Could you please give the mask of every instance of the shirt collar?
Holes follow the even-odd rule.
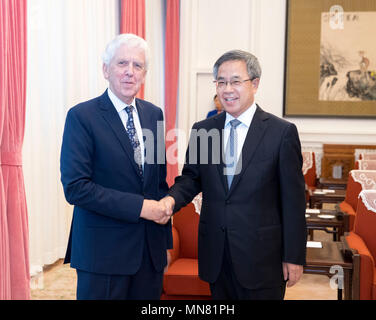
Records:
[[[108,88],[108,95],[110,99],[118,113],[125,109],[126,106],[129,106],[126,104],[122,101],[112,92],[110,88]],[[135,99],[134,97],[130,105],[132,105],[135,112],[137,113],[136,102],[135,104]]]
[[[241,123],[247,126],[247,128],[249,128],[256,110],[256,104],[254,101],[253,104],[237,118]],[[234,119],[235,119],[232,115],[226,112],[225,128],[227,126],[228,126],[230,121]]]

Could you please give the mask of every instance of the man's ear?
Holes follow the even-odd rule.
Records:
[[[255,78],[252,82],[253,87],[256,89],[258,88],[260,81],[260,79],[259,78]]]

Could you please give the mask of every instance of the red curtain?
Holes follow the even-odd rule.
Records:
[[[179,48],[180,12],[180,0],[167,0],[166,5],[166,33],[165,56],[165,106],[166,128],[166,133],[176,128],[176,117],[178,94],[179,62]],[[167,158],[167,181],[170,186],[174,183],[174,178],[178,175],[178,163],[170,163]],[[176,144],[176,137],[174,134],[174,139],[166,140],[166,149],[169,150],[168,148],[177,149],[172,146]],[[175,159],[177,159],[177,154],[175,154]]]
[[[1,81],[0,92],[0,299],[30,299],[30,290],[28,234],[28,220],[22,168],[22,147],[24,134],[25,118],[26,78],[26,65],[27,59],[26,52],[27,46],[26,17],[26,0],[0,0],[0,77]]]
[[[141,37],[145,40],[145,0],[121,0],[121,18],[120,33],[132,33]],[[144,97],[144,84],[140,90],[137,96],[138,98],[143,99]]]

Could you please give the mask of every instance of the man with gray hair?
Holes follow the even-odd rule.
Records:
[[[171,224],[168,218],[171,214],[163,201],[168,190],[165,161],[158,163],[157,159],[164,159],[164,131],[158,130],[158,122],[163,124],[163,114],[161,109],[146,101],[135,98],[145,80],[148,66],[148,49],[145,40],[132,34],[121,34],[109,43],[103,56],[103,73],[109,84],[108,89],[99,97],[79,104],[69,110],[66,121],[61,152],[61,179],[67,201],[74,206],[74,212],[65,263],[70,262],[72,267],[77,269],[77,299],[159,299],[162,291],[163,272],[167,262],[167,249],[172,248]],[[159,148],[143,140],[143,129],[153,134],[152,144],[160,144]],[[152,161],[145,161],[145,155],[152,152]]]
[[[198,255],[199,275],[202,280],[209,282],[213,299],[283,299],[286,285],[293,286],[302,275],[305,258],[306,235],[305,212],[305,185],[302,170],[302,157],[300,143],[296,126],[262,110],[254,101],[261,77],[261,69],[256,57],[247,52],[236,50],[225,53],[216,61],[213,71],[217,94],[225,111],[217,115],[194,124],[191,132],[202,131],[210,132],[217,130],[220,136],[219,143],[203,141],[202,136],[192,134],[186,155],[186,160],[181,176],[177,177],[166,199],[175,212],[192,201],[198,193],[202,192],[202,203],[200,215],[198,242]],[[204,163],[200,162],[203,142],[207,144],[209,160]],[[210,158],[213,153],[224,155],[219,163]],[[218,147],[219,152],[212,151]]]

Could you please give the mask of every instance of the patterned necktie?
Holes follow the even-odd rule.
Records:
[[[134,107],[132,105],[125,107],[125,111],[126,111],[128,115],[128,119],[126,125],[127,132],[132,146],[134,151],[134,157],[136,164],[137,164],[140,176],[143,177],[142,161],[141,152],[140,142],[139,142],[136,130],[134,123],[133,112]]]
[[[240,120],[235,119],[231,121],[230,122],[231,127],[230,134],[226,148],[226,154],[225,152],[226,158],[226,171],[225,171],[227,176],[228,188],[230,189],[234,175],[236,170],[237,160],[237,134],[236,130],[237,126],[241,124]]]

